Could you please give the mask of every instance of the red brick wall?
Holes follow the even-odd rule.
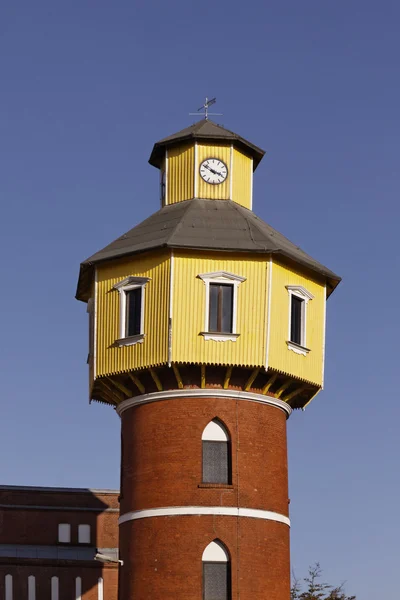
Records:
[[[34,574],[36,582],[36,600],[51,600],[51,579],[54,575],[59,578],[59,600],[75,600],[75,577],[81,577],[82,583],[82,600],[98,600],[98,578],[103,577],[104,600],[118,600],[118,569],[114,567],[104,567],[100,564],[93,566],[87,566],[66,564],[62,566],[54,564],[47,564],[43,561],[29,561],[30,565],[21,560],[19,564],[0,564],[0,596],[1,600],[5,598],[5,576],[10,573],[13,577],[13,600],[28,600],[28,577]]]
[[[58,539],[58,524],[63,523],[71,524],[71,543],[61,545],[67,547],[73,546],[84,547],[83,543],[78,545],[78,524],[87,524],[91,526],[91,545],[100,548],[118,548],[118,492],[99,493],[88,490],[77,490],[42,488],[0,487],[0,544],[42,546],[40,545],[60,546]],[[98,600],[98,578],[103,577],[104,600],[118,600],[118,568],[116,564],[106,565],[96,561],[45,559],[9,558],[0,557],[0,600],[5,598],[5,577],[8,573],[13,576],[13,600],[28,600],[28,576],[35,575],[37,600],[51,600],[51,579],[54,575],[59,578],[59,600],[75,600],[75,578],[82,577],[82,600]]]
[[[43,491],[39,488],[31,491],[11,489],[0,489],[0,544],[32,544],[53,545],[58,543],[58,524],[68,522],[71,526],[71,544],[78,544],[78,524],[87,524],[91,526],[91,544],[98,547],[118,547],[118,512],[106,512],[110,508],[118,510],[118,493],[97,495],[89,491],[79,493]],[[57,510],[58,507],[70,507],[66,510]],[[84,508],[89,510],[78,510]]]
[[[121,499],[121,514],[134,510],[173,506],[235,506],[272,511],[288,515],[287,451],[286,444],[286,415],[277,408],[259,403],[220,398],[210,399],[189,397],[150,403],[130,409],[122,414],[123,455],[123,493]],[[241,600],[289,600],[290,591],[289,530],[288,525],[259,519],[209,516],[175,516],[150,518],[126,522],[120,526],[120,552],[125,564],[121,571],[121,599],[126,600],[161,600],[167,597],[182,600],[202,599],[201,570],[201,557],[206,544],[219,537],[232,555],[232,598],[236,598],[239,590]],[[232,488],[199,488],[202,478],[202,458],[201,436],[206,425],[216,417],[223,421],[230,433],[232,448]]]

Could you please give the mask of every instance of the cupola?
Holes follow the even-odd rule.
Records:
[[[194,198],[221,200],[232,200],[247,208],[252,208],[252,183],[253,173],[264,155],[264,151],[240,136],[206,119],[161,140],[154,145],[150,158],[149,163],[160,170],[160,198],[162,207],[168,205]]]
[[[161,209],[83,262],[80,269],[77,298],[87,303],[90,317],[90,399],[117,404],[128,397],[176,387],[183,390],[186,386],[233,388],[274,396],[295,407],[304,407],[323,386],[325,335],[325,302],[341,279],[252,212],[253,174],[264,154],[262,149],[207,119],[155,143],[149,162],[161,172]]]

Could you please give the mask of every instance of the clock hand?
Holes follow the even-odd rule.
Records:
[[[218,175],[219,173],[207,165],[207,168],[214,174]]]

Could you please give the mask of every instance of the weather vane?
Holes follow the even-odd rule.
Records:
[[[198,109],[196,113],[189,113],[190,116],[204,116],[206,121],[207,120],[209,115],[214,116],[222,116],[222,113],[209,113],[208,111],[209,107],[215,103],[216,103],[216,97],[209,100],[206,96],[205,101],[205,103]],[[203,110],[205,111],[203,112],[199,112]]]

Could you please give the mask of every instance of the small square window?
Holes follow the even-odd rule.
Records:
[[[59,524],[58,527],[58,541],[61,543],[70,543],[71,541],[71,528],[70,524]]]
[[[90,525],[84,524],[80,524],[78,527],[78,542],[81,544],[90,544],[90,536],[91,532]]]

